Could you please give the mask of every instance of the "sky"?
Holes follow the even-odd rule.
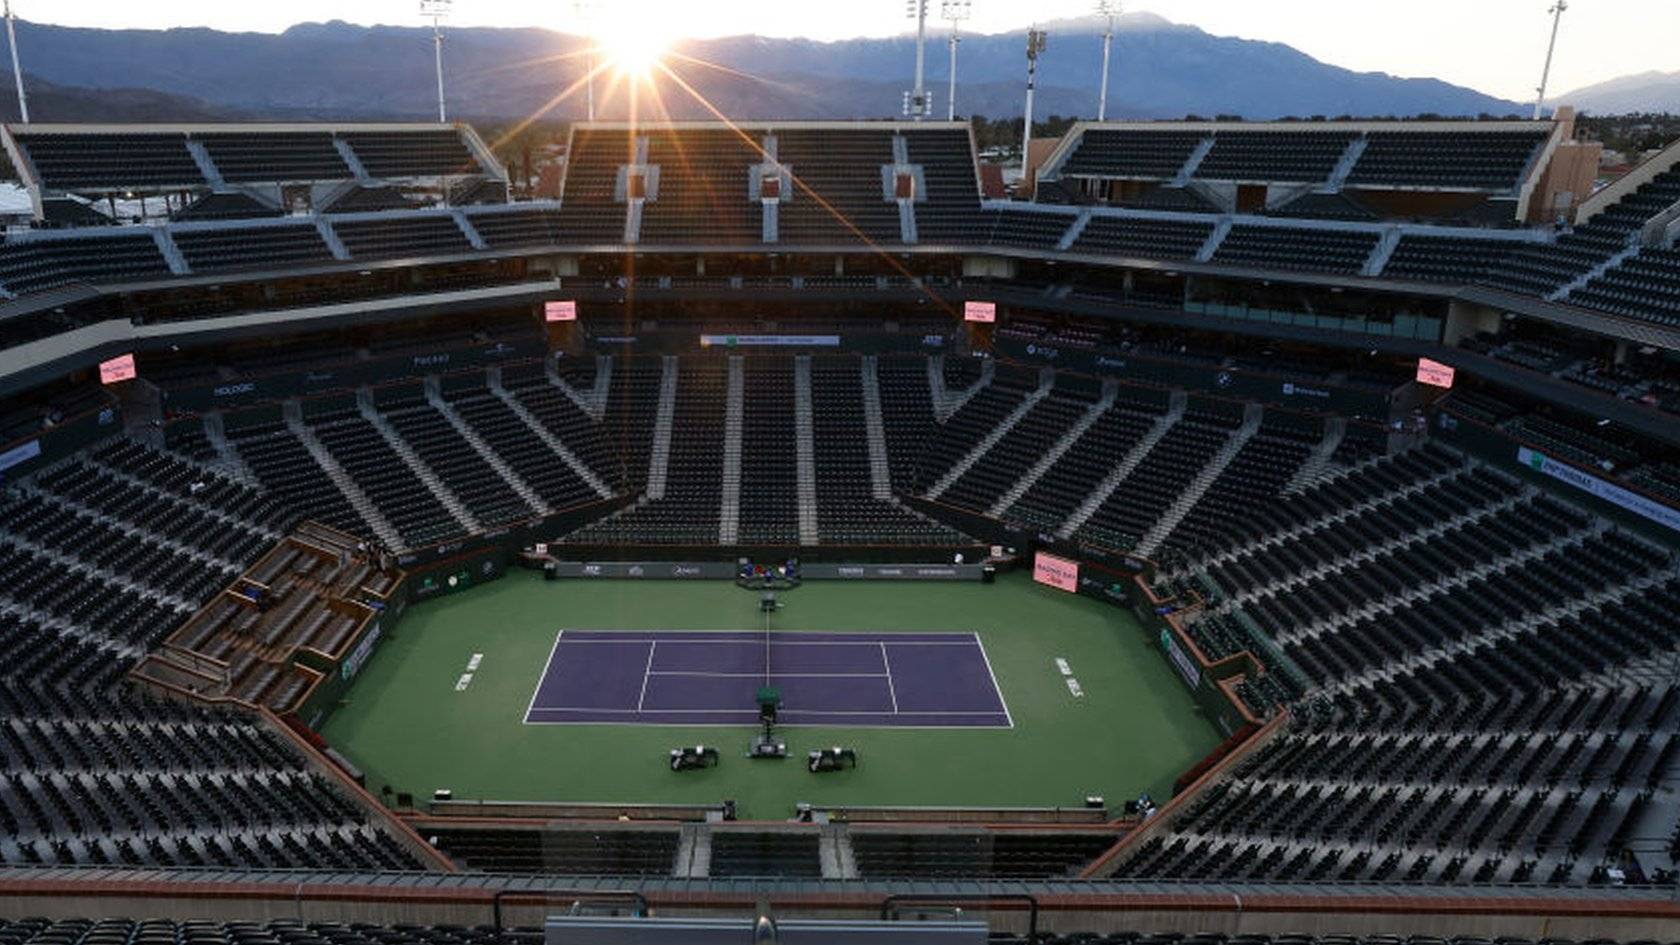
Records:
[[[1286,43],[1329,63],[1358,70],[1437,78],[1517,101],[1532,101],[1551,27],[1550,0],[1401,0],[1382,4],[1364,0],[1124,0],[1125,10],[1148,12],[1216,34]],[[593,0],[596,35],[650,30],[659,41],[744,33],[824,39],[892,35],[906,29],[906,0],[851,0],[819,3],[812,0]],[[143,4],[105,0],[12,0],[13,11],[22,19],[75,26],[163,28],[177,26],[207,26],[223,30],[277,32],[296,22],[342,19],[365,24],[419,24],[418,0],[291,0],[285,3],[211,3],[206,0],[152,0]],[[1639,71],[1680,72],[1680,0],[1569,0],[1552,72],[1551,91],[1561,92]],[[455,0],[448,22],[459,25],[546,28],[583,33],[576,3],[562,0],[536,5],[525,0]],[[972,0],[967,30],[992,33],[1024,28],[1035,15],[1042,21],[1089,14],[1096,0]],[[937,14],[941,0],[928,0]]]

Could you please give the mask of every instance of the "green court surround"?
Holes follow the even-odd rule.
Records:
[[[385,785],[424,800],[437,788],[449,788],[457,799],[634,803],[712,803],[734,797],[744,818],[783,819],[800,800],[820,805],[1078,806],[1088,794],[1102,794],[1114,806],[1144,790],[1164,802],[1175,778],[1214,748],[1221,736],[1198,710],[1185,686],[1130,613],[1110,605],[1035,585],[1025,574],[1003,575],[997,583],[811,582],[782,596],[786,606],[773,620],[777,630],[884,631],[972,630],[980,634],[1016,727],[1005,731],[789,727],[782,730],[795,759],[751,762],[743,755],[753,731],[748,727],[566,726],[525,725],[521,720],[560,627],[721,630],[762,629],[757,596],[726,582],[545,580],[519,570],[493,583],[411,607],[392,637],[384,641],[322,730],[328,741],[364,770],[371,792]],[[857,748],[858,769],[819,777],[804,770],[803,751],[830,743]],[[716,744],[724,756],[719,767],[678,774],[666,767],[669,748],[692,743]],[[1084,694],[1075,698],[1054,661],[1066,658]],[[465,690],[456,689],[474,653],[483,657]]]

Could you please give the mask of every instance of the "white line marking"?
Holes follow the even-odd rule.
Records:
[[[555,658],[560,642],[565,630],[561,629],[556,634],[555,638],[532,693],[522,724],[535,724],[530,721],[532,712],[535,707],[535,703],[542,687],[543,682],[547,679],[549,671]]]
[[[709,714],[730,713],[757,714],[754,708],[741,708],[657,709],[645,710],[649,714]],[[907,710],[897,714],[912,716],[932,715],[937,716],[994,716],[1002,714],[995,710],[984,711],[968,710]],[[803,715],[843,716],[850,715],[874,716],[892,714],[884,710],[815,710],[800,709],[787,711]],[[587,713],[621,713],[630,714],[640,711],[626,708],[574,707],[552,707],[546,706],[536,711],[543,712]]]
[[[899,714],[899,708],[887,647],[884,641],[879,644],[883,663],[887,671],[886,676],[894,714]]]
[[[753,721],[713,722],[697,720],[686,720],[670,723],[655,723],[633,720],[622,721],[616,720],[600,721],[572,719],[563,721],[533,721],[525,724],[559,726],[644,726],[660,724],[679,725],[686,728],[735,729],[755,724],[757,714],[753,712]],[[846,728],[880,731],[986,731],[997,732],[1008,728],[1003,725],[973,724],[930,724],[845,722]],[[819,726],[831,726],[838,723],[828,720],[805,722],[788,721],[784,719],[777,724],[787,728],[799,728]],[[901,714],[900,718],[910,717]]]
[[[746,672],[740,673],[697,671],[650,671],[646,675],[655,676],[674,676],[724,678],[761,678],[766,674],[759,672]],[[778,671],[770,674],[773,678],[817,678],[888,678],[891,674],[875,673],[806,673]]]
[[[640,713],[643,708],[647,687],[652,674],[651,667],[653,663],[658,641],[649,641],[648,655],[644,670],[644,674],[636,711]]]
[[[991,730],[1016,727],[984,646],[977,632],[970,631],[968,641],[895,639],[858,640],[776,641],[781,646],[881,646],[893,645],[976,647],[980,650],[1005,720],[1005,725],[947,725],[853,724],[853,728],[899,730]],[[669,709],[643,710],[639,704],[637,710],[576,707],[535,706],[536,700],[554,662],[566,628],[558,631],[528,704],[522,724],[537,725],[654,724],[635,720],[627,721],[593,722],[570,719],[558,721],[532,718],[534,712],[598,714],[642,712],[698,715],[732,713],[749,714],[752,709]],[[998,711],[940,710],[897,711],[893,713],[871,710],[793,710],[800,715],[828,717],[897,715],[910,717],[925,716],[996,716]],[[664,640],[669,643],[697,643],[737,645],[756,641],[743,639],[723,640],[704,638],[721,633],[750,633],[757,637],[757,631],[652,631],[659,634],[696,635],[696,640]],[[651,674],[652,650],[660,640],[608,639],[592,640],[575,637],[566,644],[617,644],[644,642],[650,644],[650,654],[644,673],[643,694],[645,698],[646,680]],[[735,727],[738,723],[708,723],[696,721],[684,724],[696,727]],[[575,632],[633,634],[646,631],[617,631],[584,630]],[[777,631],[782,634],[832,631]],[[942,635],[961,637],[963,633],[953,631]],[[889,663],[887,676],[891,687],[891,669]],[[785,723],[797,728],[801,723]],[[868,678],[878,678],[879,674],[870,674]],[[761,675],[754,673],[725,675]]]
[[[1011,712],[1010,714],[1005,697],[999,684],[985,648],[977,632],[971,634],[974,644],[980,651],[992,683],[994,692],[999,701],[1010,729],[1014,727]]]
[[[756,645],[758,641],[741,639],[727,640],[680,640],[666,639],[658,641],[639,640],[631,638],[590,640],[574,638],[565,642],[568,646],[591,645],[620,645],[651,642],[665,642],[669,644],[695,645],[699,644],[714,645]],[[869,647],[875,646],[878,641],[791,641],[778,639],[774,641],[776,646]],[[972,643],[953,641],[899,640],[887,640],[891,645],[970,647]]]

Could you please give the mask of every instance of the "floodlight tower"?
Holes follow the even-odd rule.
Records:
[[[1534,108],[1533,117],[1536,121],[1542,118],[1547,87],[1562,15],[1568,8],[1568,0],[1557,0],[1547,12],[1553,16],[1552,29],[1541,80],[1537,90],[1537,97]]]
[[[925,46],[926,28],[929,0],[906,0],[906,16],[917,20],[916,56],[914,89],[910,101],[910,113],[917,122],[925,119],[928,109],[928,103],[925,85]]]
[[[593,123],[595,117],[595,107],[593,90],[594,62],[594,39],[591,34],[592,4],[587,0],[576,0],[574,7],[584,28],[586,70],[585,74],[587,119]]]
[[[1122,11],[1121,0],[1097,0],[1096,7],[1097,13],[1105,18],[1105,26],[1103,34],[1102,64],[1097,118],[1099,122],[1106,120],[1106,107],[1109,85],[1111,49],[1117,20]]]
[[[438,119],[441,124],[447,121],[445,103],[442,55],[443,39],[441,31],[441,23],[451,10],[453,0],[420,0],[420,12],[423,17],[428,17],[432,20],[437,88]]]
[[[1036,85],[1036,68],[1039,55],[1045,50],[1047,42],[1047,33],[1034,25],[1028,32],[1026,49],[1028,62],[1028,73],[1025,106],[1022,153],[1022,178],[1024,183],[1027,172],[1032,131],[1033,102]]]
[[[9,0],[3,0],[7,35],[15,81],[21,122],[27,124],[29,120],[28,105],[21,72],[15,29],[15,18]]]
[[[941,16],[950,23],[950,31],[948,40],[949,58],[948,120],[955,120],[955,106],[957,63],[957,52],[960,23],[971,15],[971,0],[942,0]]]

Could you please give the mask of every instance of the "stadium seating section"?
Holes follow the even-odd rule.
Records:
[[[172,866],[325,866],[355,869],[412,868],[416,862],[281,738],[251,717],[166,704],[134,695],[119,684],[126,669],[277,538],[297,515],[266,494],[174,455],[118,438],[37,478],[7,501],[0,551],[16,578],[5,593],[0,642],[0,862],[11,864],[67,863]]]
[[[361,131],[358,126],[289,128],[277,126],[241,129],[231,125],[222,130],[203,128],[152,131],[40,130],[19,126],[11,134],[46,190],[99,195],[204,187],[222,182],[248,185],[294,182],[341,181],[358,177],[340,147],[349,150],[366,174],[375,179],[405,179],[485,174],[459,129],[402,127]],[[200,146],[215,177],[209,177],[192,150]]]
[[[1113,180],[1136,179],[1170,180],[1187,171],[1202,180],[1289,184],[1328,183],[1351,147],[1361,147],[1349,170],[1348,187],[1513,192],[1550,134],[1550,127],[1536,126],[1528,130],[1499,130],[1468,127],[1445,131],[1302,123],[1293,126],[1279,125],[1263,130],[1241,130],[1227,125],[1202,131],[1092,126],[1082,131],[1059,166],[1052,167],[1048,176]]]
[[[1544,131],[1482,132],[1467,134],[1457,132],[1379,131],[1366,135],[1366,148],[1353,167],[1348,180],[1350,186],[1432,188],[1513,191],[1549,133]]]
[[[1106,557],[1147,559],[1152,591],[1256,727],[1278,719],[1185,802],[1163,812],[1108,862],[1121,880],[1608,885],[1635,837],[1646,864],[1680,863],[1671,786],[1680,756],[1680,555],[1566,489],[1493,466],[1416,427],[1255,402],[1224,388],[1235,379],[1395,391],[1409,381],[1361,340],[1335,351],[1190,334],[1192,290],[1160,274],[1183,264],[1213,286],[1247,271],[1287,285],[1363,276],[1505,290],[1642,321],[1644,330],[1680,326],[1680,248],[1641,244],[1647,224],[1680,199],[1680,170],[1667,170],[1556,239],[1374,222],[1360,193],[1410,188],[1511,196],[1548,140],[1547,129],[1086,129],[1056,173],[1133,184],[1123,208],[1006,207],[979,200],[970,134],[964,129],[803,125],[631,133],[605,125],[576,128],[560,203],[288,216],[241,185],[323,181],[351,207],[408,204],[402,188],[347,185],[478,174],[475,141],[455,130],[12,132],[49,188],[86,195],[126,186],[199,191],[169,225],[10,235],[0,249],[0,287],[12,298],[67,288],[348,263],[540,253],[564,245],[760,245],[770,213],[780,245],[922,244],[1018,250],[1023,269],[1055,251],[1157,262],[1126,274],[1126,299],[1160,322],[1009,312],[993,331],[999,357],[958,355],[954,316],[894,314],[894,333],[938,335],[939,348],[782,354],[748,347],[535,360],[533,350],[481,367],[193,414],[159,398],[163,415],[6,484],[0,521],[0,865],[416,870],[425,852],[268,718],[155,701],[130,684],[135,666],[167,642],[228,659],[227,693],[270,705],[294,704],[303,688],[272,655],[221,634],[242,613],[218,594],[254,567],[278,585],[293,572],[284,541],[304,519],[414,553],[570,512],[551,544],[581,554],[630,545],[641,555],[738,554],[749,548],[949,555],[997,534],[1050,536]],[[873,880],[1057,880],[1077,876],[1113,848],[1117,827],[1079,831],[877,830],[854,823],[847,834],[858,876]],[[1519,442],[1660,502],[1680,502],[1680,461],[1609,421],[1511,394],[1469,371],[1440,405],[1442,425]],[[544,339],[524,312],[478,324],[436,316],[421,328],[205,353],[141,350],[164,390]],[[474,824],[440,827],[434,844],[468,871],[671,877],[684,835],[668,825],[542,830]],[[1503,323],[1457,340],[1455,359],[1680,416],[1680,372],[1654,348],[1587,343]],[[535,945],[540,930],[331,924],[127,922],[0,920],[0,945],[141,943]],[[712,877],[819,879],[826,865],[820,833],[724,824],[708,834]],[[1108,380],[1011,361],[1003,347],[1029,344],[1197,370],[1217,379],[1193,393],[1147,376]],[[113,394],[52,390],[0,417],[8,444],[116,402]],[[703,321],[715,331],[837,333],[849,322],[824,311],[740,312]],[[266,646],[343,647],[354,618],[300,604]],[[1216,216],[1206,194],[1254,182],[1289,185],[1299,195],[1263,215]],[[795,182],[769,206],[750,198],[751,167],[777,162]],[[908,288],[909,277],[834,272],[803,284],[838,289]],[[639,208],[626,201],[634,164],[659,168]],[[1155,943],[1182,939],[1126,933],[1034,941]],[[1052,285],[1045,293],[1110,303],[1103,286]],[[893,194],[892,166],[908,164],[921,192]],[[1244,935],[1242,945],[1361,941]],[[746,277],[780,290],[796,283],[779,272]],[[290,583],[333,587],[339,569]],[[661,289],[709,282],[652,274]]]
[[[14,298],[71,286],[148,282],[191,274],[269,273],[295,267],[522,252],[567,245],[729,246],[778,245],[985,247],[1008,253],[1069,253],[1124,259],[1197,262],[1239,271],[1478,285],[1673,327],[1675,249],[1639,243],[1648,222],[1680,201],[1680,165],[1660,171],[1582,224],[1555,234],[1502,232],[1480,226],[1472,203],[1420,229],[1375,208],[1379,191],[1464,192],[1510,203],[1550,136],[1550,126],[1467,125],[1461,130],[1303,123],[1237,128],[1084,127],[1043,184],[1077,203],[1067,184],[1079,178],[1131,185],[1102,195],[1108,206],[1035,210],[981,202],[970,133],[951,127],[796,125],[629,130],[589,125],[575,130],[560,202],[509,206],[504,183],[479,176],[471,140],[456,130],[370,127],[132,132],[15,131],[48,186],[42,213],[87,225],[111,221],[96,209],[118,190],[177,181],[196,195],[156,237],[107,227],[70,235],[16,234],[0,245],[0,291]],[[250,222],[284,213],[279,191],[254,184],[333,180],[309,221],[257,227]],[[390,183],[453,176],[469,185],[445,190],[456,210],[412,213],[430,200]],[[1268,205],[1230,216],[1230,190],[1243,184],[1266,184],[1274,191]],[[774,161],[792,183],[768,202],[753,199],[751,180]],[[868,276],[804,277],[808,285],[872,285]],[[894,189],[893,168],[914,182],[905,194]],[[82,191],[94,204],[56,196],[56,189]],[[118,185],[112,176],[127,173],[138,183]],[[1267,225],[1264,216],[1301,222]]]

